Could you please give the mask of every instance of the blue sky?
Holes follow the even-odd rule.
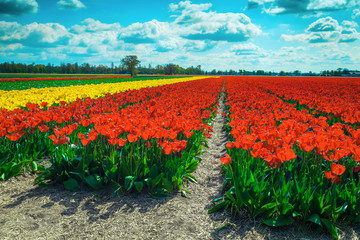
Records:
[[[26,63],[51,63],[56,64],[72,62],[109,65],[112,61],[117,65],[125,55],[138,55],[142,65],[152,65],[174,63],[185,67],[202,65],[202,69],[209,70],[243,69],[252,70],[262,69],[267,71],[294,70],[318,72],[325,69],[335,69],[339,68],[360,69],[360,0],[247,0],[186,1],[164,0],[156,1],[74,0],[0,0],[0,62],[11,61]]]

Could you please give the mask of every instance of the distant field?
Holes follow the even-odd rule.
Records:
[[[49,73],[44,74],[34,73],[35,74],[29,73],[0,73],[0,78],[20,78],[18,77],[25,78],[34,78],[59,77],[100,77],[104,76],[109,77],[115,76],[118,77],[131,76],[128,74],[47,74]]]
[[[163,77],[165,76],[152,77],[138,76],[140,77],[128,78],[118,78],[96,79],[87,79],[65,80],[56,80],[34,81],[30,81],[8,82],[0,82],[0,90],[10,91],[11,90],[23,90],[33,88],[58,87],[62,87],[69,86],[93,84],[108,83],[128,82],[133,81],[151,80],[160,79],[175,78],[179,78],[179,76]],[[102,76],[106,77],[115,76],[122,76],[120,75],[68,75],[62,74],[64,75],[56,75],[56,76],[63,77],[97,77]],[[41,75],[37,74],[36,76],[41,77],[56,77],[53,75]],[[17,78],[21,77],[18,74],[16,77]],[[25,76],[29,76],[31,75],[27,75]],[[34,76],[30,77],[34,78]]]

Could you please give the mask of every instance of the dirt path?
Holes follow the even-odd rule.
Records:
[[[176,193],[164,200],[153,199],[147,194],[130,196],[126,195],[110,198],[108,191],[96,192],[83,191],[72,193],[65,190],[60,186],[45,188],[39,188],[32,184],[36,176],[22,176],[0,184],[0,239],[172,239],[291,239],[310,239],[312,235],[295,227],[277,230],[272,230],[261,225],[259,221],[254,221],[245,213],[235,221],[230,222],[231,226],[219,231],[214,230],[224,225],[230,218],[229,212],[220,212],[210,215],[206,212],[212,206],[211,199],[221,196],[221,191],[223,179],[220,173],[221,165],[218,158],[225,156],[226,132],[222,129],[226,119],[221,115],[224,105],[221,100],[218,114],[213,123],[213,133],[208,142],[208,146],[194,175],[198,179],[198,184],[191,183],[185,188],[191,192],[187,199]],[[356,239],[358,235],[353,231],[349,231],[346,236],[350,239]],[[324,235],[317,235],[314,239],[329,239]]]

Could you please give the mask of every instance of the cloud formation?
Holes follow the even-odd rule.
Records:
[[[181,13],[176,18],[174,22],[178,27],[178,31],[182,37],[192,40],[205,40],[216,41],[239,42],[245,41],[253,37],[260,35],[261,31],[260,27],[252,23],[249,17],[242,13],[219,13],[211,11],[206,11],[213,5],[209,4],[193,4],[189,1],[183,1],[177,4],[170,4],[170,11]]]
[[[355,19],[360,19],[360,10],[358,9],[354,9],[353,11],[352,18]]]
[[[255,8],[261,6],[266,13],[273,15],[287,14],[310,15],[314,15],[325,12],[331,12],[349,9],[360,6],[360,0],[295,0],[297,1],[291,0],[248,0],[248,9]]]
[[[71,27],[70,32],[76,33],[93,32],[112,31],[120,31],[121,27],[119,23],[106,24],[92,18],[88,18],[84,20],[83,20],[81,25],[75,25]]]
[[[286,41],[296,41],[308,43],[319,43],[340,42],[338,43],[345,42],[353,42],[360,39],[360,35],[355,28],[359,25],[355,22],[347,21],[343,21],[341,25],[338,22],[338,21],[330,17],[324,17],[326,18],[321,18],[314,22],[310,24],[308,28],[304,31],[307,33],[291,35],[284,34],[280,37]]]
[[[19,43],[25,46],[34,47],[55,47],[61,44],[66,44],[68,39],[68,31],[64,26],[57,23],[51,23],[39,24],[35,22],[27,25],[22,25],[16,22],[10,22],[0,21],[0,43],[6,44]]]
[[[261,48],[252,43],[248,43],[246,44],[237,44],[233,45],[230,49],[230,51],[235,53],[237,55],[258,55],[262,50]]]
[[[141,43],[155,43],[162,38],[169,36],[170,36],[172,31],[168,22],[160,22],[156,20],[153,20],[148,22],[142,23],[137,22],[121,30],[119,37],[119,39],[123,40],[128,43],[132,43],[136,44]]]
[[[77,0],[61,0],[56,3],[57,7],[61,10],[75,10],[83,8],[85,8],[85,6],[81,1]]]
[[[263,33],[261,27],[244,14],[236,12],[216,12],[211,3],[194,4],[187,0],[169,5],[169,15],[172,15],[169,21],[154,20],[134,23],[124,27],[117,22],[110,22],[101,16],[97,19],[91,18],[65,26],[58,23],[24,23],[19,20],[0,21],[0,58],[6,61],[25,61],[30,62],[37,61],[41,63],[62,61],[71,62],[88,62],[92,64],[105,64],[119,61],[123,56],[134,54],[140,58],[143,64],[165,64],[171,62],[186,67],[201,64],[204,70],[243,69],[251,70],[262,69],[270,71],[305,69],[317,71],[329,68],[345,67],[342,62],[347,63],[346,67],[350,68],[360,62],[360,48],[352,47],[352,44],[343,44],[359,40],[359,23],[356,16],[357,11],[353,11],[353,20],[349,17],[344,19],[352,21],[342,21],[329,17],[320,18],[308,25],[302,27],[301,31],[296,30],[300,24],[294,24],[290,21],[276,26],[284,26],[270,33]],[[262,6],[268,11],[275,2],[283,4],[288,0],[249,0],[253,3],[253,7]],[[283,29],[290,29],[282,37],[287,43],[278,42],[279,38],[277,34],[285,33]],[[305,3],[301,0],[290,2],[286,11],[290,11],[291,5]],[[296,47],[289,41],[307,43]],[[319,10],[325,5],[335,1],[331,1],[318,5]],[[53,2],[80,3],[80,1],[57,1]],[[269,25],[259,20],[263,25],[265,29],[269,29]],[[307,6],[315,0],[307,0]],[[263,35],[262,40],[255,37]],[[325,48],[321,43],[328,43]],[[66,9],[77,9],[69,7]]]
[[[18,16],[26,14],[35,13],[38,11],[38,4],[36,0],[0,0],[0,15],[7,15]]]

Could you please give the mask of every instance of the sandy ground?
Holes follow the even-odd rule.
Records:
[[[262,225],[260,220],[254,220],[245,212],[235,219],[231,218],[229,211],[212,214],[206,213],[213,205],[211,200],[222,195],[222,185],[223,179],[220,173],[221,167],[219,158],[224,156],[226,152],[225,147],[227,136],[223,128],[226,119],[221,115],[224,106],[221,101],[219,112],[213,124],[214,132],[208,141],[208,150],[201,156],[203,160],[194,174],[199,183],[189,183],[186,189],[192,193],[186,198],[179,193],[175,193],[169,198],[162,200],[153,199],[146,193],[139,195],[126,194],[112,198],[108,190],[93,192],[86,189],[74,193],[67,191],[61,186],[46,188],[39,188],[33,184],[35,177],[30,175],[17,177],[5,182],[0,183],[0,239],[160,239],[311,239],[331,239],[327,234],[317,232],[308,226],[302,225],[274,229]],[[339,231],[342,239],[359,239],[360,231],[353,228],[341,228]],[[225,229],[217,230],[227,224]]]

